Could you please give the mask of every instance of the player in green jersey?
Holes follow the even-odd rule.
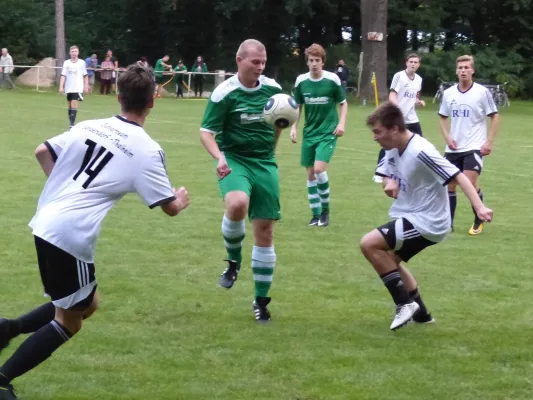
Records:
[[[337,75],[323,69],[326,58],[326,53],[323,47],[317,44],[312,44],[305,52],[309,72],[301,75],[296,79],[294,91],[294,99],[300,107],[304,106],[305,112],[305,122],[303,133],[301,164],[307,171],[307,183],[309,203],[312,211],[312,218],[308,225],[312,226],[329,226],[330,190],[327,172],[328,165],[333,155],[337,142],[337,138],[344,135],[346,119],[348,108],[343,87]],[[297,129],[299,119],[291,128],[290,137],[293,143],[297,143]],[[340,104],[340,119],[337,112],[337,104]]]
[[[213,92],[206,108],[200,131],[202,143],[211,156],[217,161],[216,173],[218,177],[220,190],[225,203],[225,212],[222,222],[222,233],[227,253],[227,267],[220,278],[220,287],[230,289],[236,280],[242,261],[241,250],[245,232],[245,220],[247,213],[252,222],[254,237],[254,246],[252,252],[252,267],[255,284],[255,299],[253,306],[255,317],[258,322],[266,322],[271,319],[267,306],[271,300],[268,293],[271,286],[276,259],[273,242],[274,222],[280,218],[279,185],[277,164],[275,158],[275,149],[281,131],[273,128],[263,120],[263,108],[271,96],[281,92],[281,87],[273,80],[262,75],[267,59],[264,44],[250,38],[241,44],[236,55],[238,74],[221,83]]]
[[[156,84],[156,95],[158,98],[161,97],[160,94],[162,86],[160,85],[163,83],[164,79],[163,72],[167,69],[171,71],[172,71],[172,66],[168,64],[167,64],[169,60],[169,56],[165,55],[162,59],[158,59],[155,65],[154,69],[154,73]]]

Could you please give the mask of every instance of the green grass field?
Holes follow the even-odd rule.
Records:
[[[100,310],[86,322],[82,331],[41,366],[14,382],[21,397],[28,400],[119,399],[249,400],[442,399],[532,399],[533,393],[533,270],[530,256],[532,229],[530,172],[533,168],[531,129],[533,122],[532,103],[517,103],[502,111],[502,128],[492,155],[487,158],[481,181],[488,205],[495,211],[495,219],[478,238],[467,235],[473,216],[465,196],[459,195],[455,233],[439,245],[428,249],[408,263],[420,283],[422,296],[438,323],[431,326],[408,326],[393,334],[389,329],[394,309],[388,292],[358,249],[362,235],[386,221],[390,201],[372,180],[378,149],[363,121],[373,108],[351,105],[345,137],[340,140],[329,173],[332,189],[332,220],[329,228],[307,228],[309,217],[304,169],[299,166],[299,146],[290,144],[286,130],[278,148],[282,196],[282,220],[276,225],[275,238],[278,261],[271,294],[272,324],[257,326],[252,315],[253,285],[250,263],[252,240],[249,227],[244,249],[244,264],[237,285],[228,292],[217,286],[225,255],[220,230],[223,208],[214,173],[214,165],[199,143],[198,129],[206,101],[159,99],[145,129],[164,147],[172,183],[188,187],[192,205],[177,218],[168,218],[159,210],[149,210],[136,196],[126,196],[106,218],[95,255],[102,302]],[[33,155],[35,147],[46,139],[64,131],[68,125],[66,100],[57,94],[22,91],[1,92],[0,165],[3,194],[0,199],[0,315],[14,317],[44,302],[31,232],[27,225],[34,213],[45,179]],[[87,96],[77,120],[107,117],[119,112],[115,97]],[[431,104],[419,113],[425,135],[442,150],[435,106]],[[0,355],[3,363],[24,338],[19,338]]]

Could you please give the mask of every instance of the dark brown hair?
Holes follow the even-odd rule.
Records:
[[[118,83],[117,84],[120,96],[120,100],[123,111],[128,112],[141,113],[151,106],[153,102],[153,98],[155,86],[152,69],[137,63],[128,66],[127,70],[119,75]]]
[[[390,102],[385,102],[374,111],[367,119],[367,125],[373,126],[379,123],[386,129],[391,129],[396,125],[401,132],[406,131],[406,128],[404,120],[403,115],[399,107],[394,104]]]

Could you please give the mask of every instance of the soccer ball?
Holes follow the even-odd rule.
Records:
[[[288,95],[279,93],[271,97],[265,105],[263,113],[265,122],[276,128],[284,129],[294,124],[298,118],[298,107],[294,99]]]

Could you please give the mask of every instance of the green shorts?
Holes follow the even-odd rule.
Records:
[[[305,137],[302,143],[301,161],[301,165],[305,167],[312,167],[316,161],[321,161],[329,163],[334,153],[337,142],[337,136],[331,135],[321,139],[306,140]]]
[[[155,78],[155,82],[158,84],[159,84],[163,83],[165,78],[163,77],[165,76],[157,76],[156,74]]]
[[[229,153],[224,153],[229,167],[233,171],[223,179],[218,182],[223,199],[227,193],[234,191],[241,191],[246,193],[250,197],[248,215],[251,220],[255,218],[273,220],[279,220],[281,217],[280,202],[280,193],[278,171],[277,165],[275,159],[261,159],[244,157]]]

